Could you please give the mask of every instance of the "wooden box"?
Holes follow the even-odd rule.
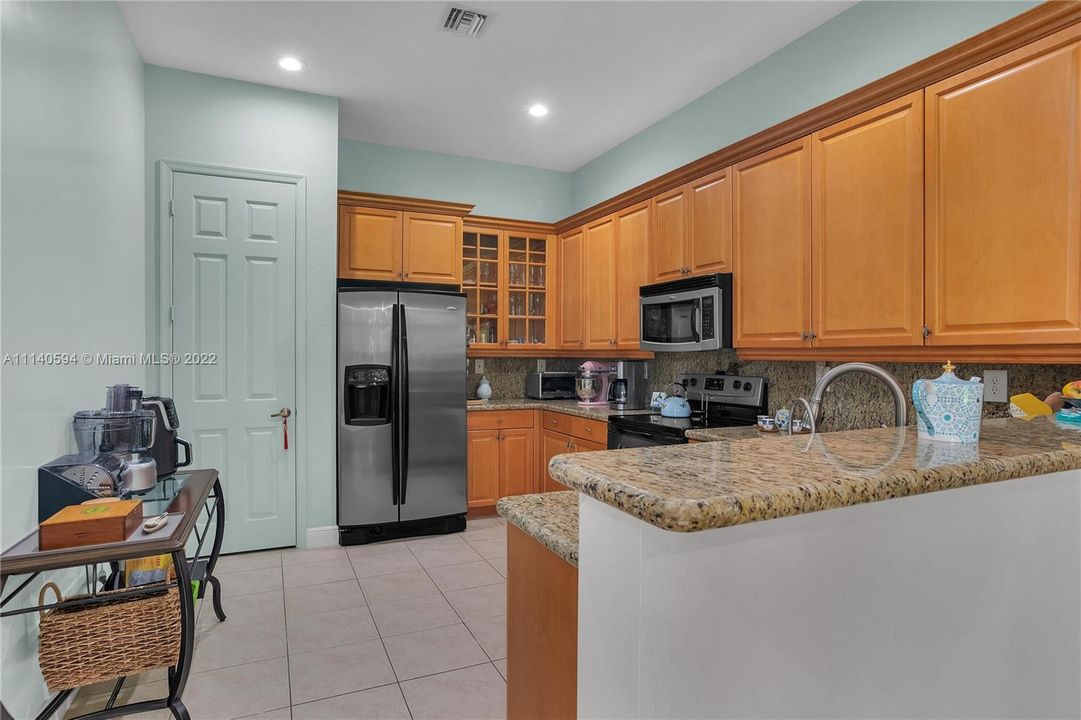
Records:
[[[67,506],[39,525],[39,549],[46,550],[125,541],[140,525],[143,519],[141,500],[119,500],[114,502],[97,503]]]

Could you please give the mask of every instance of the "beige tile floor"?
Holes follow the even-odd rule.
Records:
[[[471,521],[464,533],[346,548],[272,551],[222,557],[216,570],[223,587],[227,621],[218,623],[208,603],[199,607],[192,671],[183,698],[194,720],[228,720],[245,717],[279,720],[326,720],[404,718],[504,718],[506,688],[506,528],[501,518]],[[165,696],[164,671],[147,673],[120,694],[122,702]],[[100,708],[111,687],[94,687],[81,690],[67,716]],[[165,712],[134,716],[141,718],[169,718]]]

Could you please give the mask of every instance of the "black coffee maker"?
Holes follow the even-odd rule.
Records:
[[[156,416],[156,431],[153,444],[149,452],[157,464],[157,473],[159,477],[172,474],[179,468],[190,466],[192,459],[192,445],[178,436],[179,422],[173,398],[153,396],[143,398],[143,408],[154,412]],[[179,461],[179,447],[184,447],[184,461]]]

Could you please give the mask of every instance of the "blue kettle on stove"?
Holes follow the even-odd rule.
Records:
[[[678,418],[685,418],[690,417],[692,413],[691,408],[685,397],[677,394],[667,394],[660,411],[661,417]],[[686,391],[680,384],[672,384],[669,388],[675,388],[677,393]]]

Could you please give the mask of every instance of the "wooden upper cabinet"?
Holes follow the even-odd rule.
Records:
[[[825,347],[852,346],[897,346],[922,344],[923,303],[923,96],[921,90],[856,116],[812,135],[812,303],[815,344]]]
[[[926,150],[927,322],[932,332],[928,343],[948,345],[1004,345],[1081,342],[1081,82],[1081,25],[1074,26],[926,88]]]
[[[594,349],[609,348],[615,344],[616,328],[616,224],[614,216],[609,216],[586,227],[583,243],[584,314],[585,346]]]
[[[461,246],[462,221],[460,217],[405,212],[403,216],[402,262],[405,281],[416,282],[462,284]]]
[[[687,250],[689,225],[687,195],[684,188],[681,187],[657,196],[651,200],[652,230],[652,272],[654,280],[658,282],[680,278],[688,272]]]
[[[402,272],[402,221],[403,213],[399,211],[341,205],[339,209],[339,233],[338,278],[400,281]]]
[[[560,347],[572,349],[582,348],[584,344],[583,308],[584,302],[583,289],[583,247],[584,229],[580,228],[559,237],[559,277],[560,297],[558,305],[559,309]]]
[[[675,279],[690,275],[731,271],[732,245],[732,187],[730,169],[726,168],[657,196],[651,200],[653,217],[652,258],[653,280],[657,282]]]
[[[615,218],[616,250],[615,255],[616,287],[615,308],[616,312],[615,337],[616,345],[621,349],[639,350],[640,332],[639,307],[640,287],[650,282],[649,252],[650,248],[650,203],[644,202],[616,213]]]
[[[731,272],[732,262],[732,185],[729,167],[687,184],[686,192],[689,209],[689,229],[686,240],[689,250],[685,253],[690,274],[703,274]]]
[[[734,166],[733,173],[734,316],[734,345],[738,348],[772,348],[804,346],[804,333],[810,330],[811,173],[810,140],[809,136],[758,155]]]

